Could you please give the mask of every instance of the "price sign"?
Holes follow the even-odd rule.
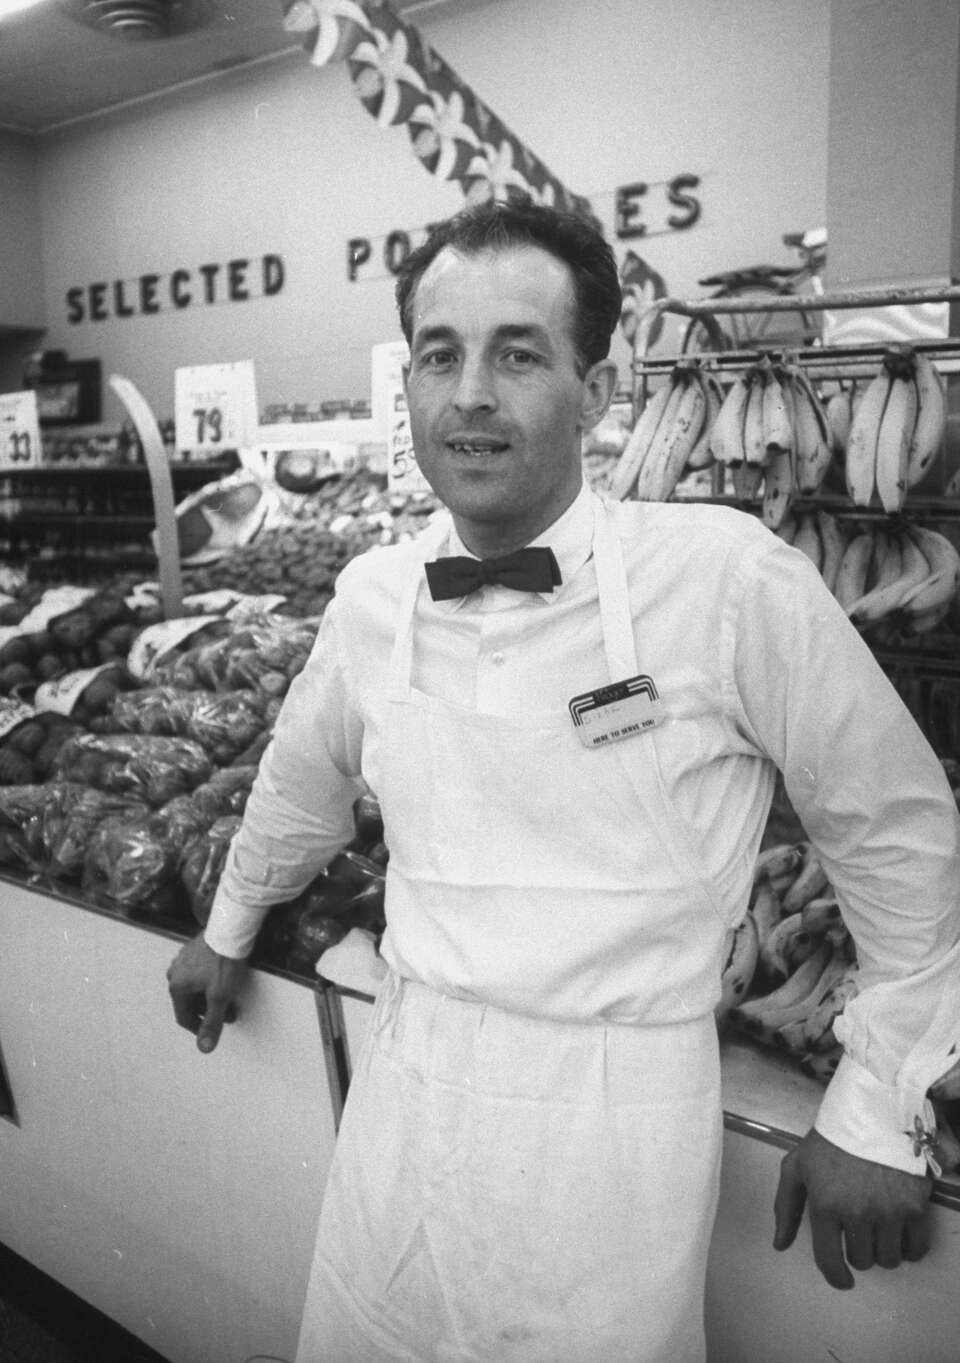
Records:
[[[374,346],[372,352],[371,406],[375,439],[386,445],[388,485],[390,492],[418,492],[431,490],[415,458],[403,380],[403,369],[409,358],[409,352],[405,342],[391,342]]]
[[[232,363],[178,368],[175,372],[175,440],[177,449],[210,457],[229,449],[241,449],[254,443],[259,423],[254,367],[252,360]]]
[[[36,466],[41,462],[42,449],[39,426],[36,391],[28,391],[0,394],[0,468],[16,468]]]

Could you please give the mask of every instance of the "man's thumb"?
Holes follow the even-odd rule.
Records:
[[[773,1245],[775,1250],[785,1250],[793,1243],[801,1223],[806,1202],[806,1189],[804,1183],[787,1156],[782,1163],[779,1182],[775,1200],[775,1231]]]

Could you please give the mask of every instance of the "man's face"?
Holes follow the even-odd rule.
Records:
[[[584,379],[578,376],[573,342],[574,288],[566,265],[539,247],[524,246],[467,256],[446,246],[426,270],[412,300],[411,358],[406,387],[414,446],[420,467],[441,501],[450,509],[467,547],[480,554],[510,550],[530,541],[556,519],[575,497],[582,481],[581,435],[600,415],[610,394],[593,373],[612,366],[596,365]]]

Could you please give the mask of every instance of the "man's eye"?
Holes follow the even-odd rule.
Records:
[[[537,361],[538,357],[532,352],[522,349],[513,349],[507,352],[506,358],[514,367],[528,367],[534,365]]]
[[[419,362],[422,368],[431,369],[445,369],[455,362],[455,354],[450,350],[435,350],[422,355]]]

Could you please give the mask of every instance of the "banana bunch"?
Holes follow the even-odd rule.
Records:
[[[827,586],[858,627],[888,641],[898,635],[913,636],[934,630],[950,613],[960,591],[960,553],[944,534],[923,525],[861,525],[847,534],[839,520],[823,510],[789,516],[776,532],[781,538],[808,555]]]
[[[753,954],[754,964],[750,986],[740,992],[740,1000],[725,1006],[731,990],[727,978],[722,979],[722,996],[718,1016],[735,1029],[760,1042],[795,1056],[807,1072],[826,1082],[841,1053],[833,1029],[834,1021],[857,990],[857,964],[855,951],[825,871],[811,843],[777,844],[761,853],[755,867],[753,891],[746,918],[753,928],[737,927],[736,934],[749,943],[755,935],[755,944],[744,949],[738,966],[735,948],[723,972],[728,976]]]
[[[851,414],[845,448],[845,472],[848,495],[857,507],[880,506],[889,514],[901,511],[909,490],[924,477],[942,446],[946,427],[947,408],[945,386],[936,366],[921,352],[906,344],[887,348],[878,374],[870,381]]]
[[[611,478],[610,495],[619,500],[629,497],[639,500],[664,501],[668,499],[685,471],[709,467],[714,460],[709,446],[709,434],[722,402],[722,389],[717,379],[696,360],[685,360],[675,366],[668,381],[651,396],[636,422]]]
[[[767,355],[737,378],[727,392],[713,426],[709,442],[714,458],[728,469],[735,494],[743,500],[762,495],[762,519],[774,530],[783,523],[796,496],[810,496],[820,488],[833,456],[830,430],[823,405],[803,371],[796,365],[774,362]]]

